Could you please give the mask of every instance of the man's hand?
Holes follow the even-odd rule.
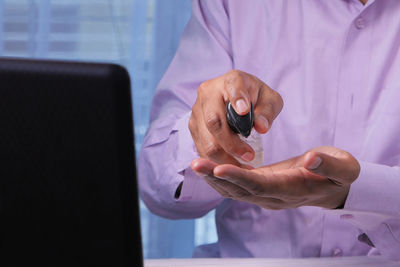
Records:
[[[309,151],[302,155],[272,165],[250,170],[229,164],[219,165],[209,160],[200,158],[193,161],[191,165],[193,170],[204,177],[208,184],[224,197],[247,202],[258,205],[267,209],[282,209],[295,208],[301,206],[317,206],[333,209],[344,205],[351,185],[357,178],[360,172],[360,166],[357,160],[349,153],[333,147],[319,147]]]
[[[231,131],[226,120],[226,111],[227,103],[231,102],[236,112],[240,115],[246,115],[250,110],[250,103],[253,103],[254,107],[255,120],[254,125],[255,130],[260,133],[266,133],[274,120],[281,110],[283,106],[283,102],[280,95],[254,76],[238,70],[232,70],[224,75],[211,80],[206,81],[199,86],[197,99],[192,109],[192,113],[189,123],[189,128],[198,152],[201,157],[219,163],[239,164],[233,156],[250,162],[254,157],[254,150],[247,144],[240,140],[239,136]]]

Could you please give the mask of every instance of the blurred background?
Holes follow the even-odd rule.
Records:
[[[134,112],[136,152],[140,149],[142,141],[148,126],[150,104],[156,86],[169,64],[177,48],[181,34],[190,16],[191,10],[189,0],[0,0],[0,56],[5,57],[44,58],[117,63],[126,67],[130,73],[132,81],[132,93]],[[164,219],[150,213],[141,201],[140,204],[142,233],[144,258],[183,258],[190,257],[195,246],[217,241],[213,211],[202,219],[174,221]]]

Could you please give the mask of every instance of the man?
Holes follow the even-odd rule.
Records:
[[[321,1],[317,0],[233,1],[202,0],[193,2],[193,14],[182,38],[177,54],[160,84],[153,101],[150,126],[139,157],[139,173],[142,199],[154,213],[170,218],[197,218],[215,208],[219,244],[201,249],[194,254],[209,257],[306,257],[380,254],[391,259],[400,260],[400,125],[398,100],[400,96],[400,1],[394,0],[369,1],[347,0]],[[226,106],[229,100],[239,114],[247,114],[251,102],[255,108],[255,130],[263,135],[264,167],[253,169],[239,163],[236,158],[250,162],[255,152],[228,128],[226,120]]]

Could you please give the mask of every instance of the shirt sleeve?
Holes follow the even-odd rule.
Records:
[[[337,210],[343,220],[345,220],[357,227],[369,238],[368,243],[376,248],[381,254],[387,258],[395,260],[400,260],[400,174],[400,168],[364,162],[360,162],[361,168],[360,174],[356,181],[352,184],[343,210]]]
[[[157,88],[152,104],[150,115],[150,126],[143,143],[138,159],[138,171],[140,196],[151,211],[161,216],[174,219],[193,218],[202,216],[215,207],[222,201],[222,197],[191,170],[190,165],[191,161],[198,157],[188,126],[192,106],[196,100],[198,86],[205,81],[224,74],[232,68],[232,61],[230,41],[229,21],[224,1],[208,0],[192,1],[192,16],[183,34],[176,54],[166,73]],[[180,197],[175,197],[177,189],[183,181]]]

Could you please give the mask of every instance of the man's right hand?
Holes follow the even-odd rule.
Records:
[[[232,70],[221,76],[207,81],[199,85],[197,98],[192,110],[189,126],[190,131],[200,157],[208,159],[220,164],[227,163],[239,165],[238,161],[234,157],[240,158],[246,161],[251,161],[254,157],[254,150],[247,144],[240,139],[239,136],[231,131],[226,120],[226,111],[227,103],[230,102],[235,110],[239,115],[246,115],[250,110],[250,103],[253,103],[255,118],[254,127],[256,131],[262,134],[266,133],[269,129],[273,121],[280,112],[283,106],[283,101],[280,95],[256,77],[247,73],[237,70]]]

